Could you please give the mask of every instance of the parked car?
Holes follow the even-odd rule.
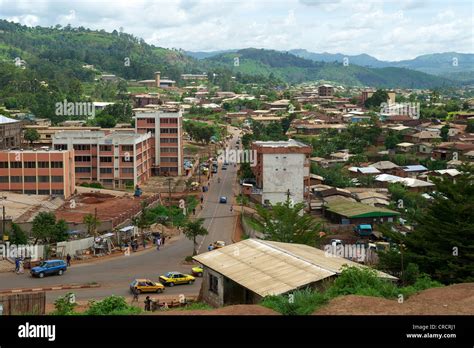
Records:
[[[225,196],[221,196],[219,200],[219,203],[226,204],[227,202],[227,197]]]
[[[372,228],[373,227],[369,224],[358,224],[354,229],[354,231],[358,236],[363,237],[367,237],[371,235],[373,231]]]
[[[44,261],[39,265],[37,266],[32,268],[30,272],[33,277],[37,277],[42,278],[47,275],[54,275],[52,274],[62,275],[67,269],[67,265],[65,261],[61,260],[46,260],[48,261]]]
[[[154,282],[148,279],[136,279],[130,283],[130,290],[133,292],[135,289],[138,293],[147,292],[154,292],[159,293],[163,292],[165,288],[162,284]]]
[[[177,272],[169,272],[159,277],[161,283],[167,286],[173,286],[177,284],[191,284],[195,281],[195,277],[185,274]]]
[[[223,241],[216,241],[212,244],[213,248],[214,249],[218,249],[223,247],[227,244]]]
[[[203,275],[203,267],[201,266],[196,266],[191,269],[192,271],[192,275],[196,277],[202,277]]]
[[[223,170],[227,170],[227,165],[223,165],[221,169]]]

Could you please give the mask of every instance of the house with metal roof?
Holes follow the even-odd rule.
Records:
[[[365,266],[338,256],[329,254],[325,251],[307,245],[287,243],[255,239],[247,239],[236,243],[192,257],[203,266],[202,299],[207,303],[215,307],[233,304],[248,304],[257,303],[262,300],[265,296],[285,294],[298,289],[310,287],[317,289],[341,274],[344,265],[365,268]],[[397,278],[377,270],[379,277],[395,281]]]
[[[361,224],[365,223],[370,224],[374,224],[388,222],[392,222],[401,214],[396,211],[381,207],[373,206],[358,202],[353,202],[346,200],[334,200],[327,203],[324,215],[330,220],[335,223],[342,224]]]

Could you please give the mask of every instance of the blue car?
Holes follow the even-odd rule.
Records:
[[[37,277],[42,278],[47,275],[54,275],[52,274],[62,275],[67,269],[67,265],[65,261],[61,260],[46,260],[48,261],[43,261],[40,265],[31,269],[31,274],[33,277]]]
[[[227,203],[227,197],[224,196],[220,197],[220,198],[219,202],[225,204]]]

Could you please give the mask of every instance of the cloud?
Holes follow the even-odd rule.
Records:
[[[472,50],[472,10],[469,1],[451,3],[439,1],[406,0],[385,2],[373,0],[366,1],[354,0],[265,0],[257,1],[235,0],[85,0],[71,2],[64,0],[0,0],[0,17],[30,26],[52,26],[60,24],[112,31],[120,28],[156,46],[182,48],[188,50],[216,50],[252,47],[285,50],[296,48],[304,48],[310,51],[352,54],[368,53],[378,58],[391,60],[412,58],[418,55],[436,52]]]

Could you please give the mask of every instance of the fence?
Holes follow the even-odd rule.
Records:
[[[3,308],[3,315],[45,315],[46,294],[43,290],[42,292],[38,292],[21,294],[1,295],[0,298],[0,304]]]

